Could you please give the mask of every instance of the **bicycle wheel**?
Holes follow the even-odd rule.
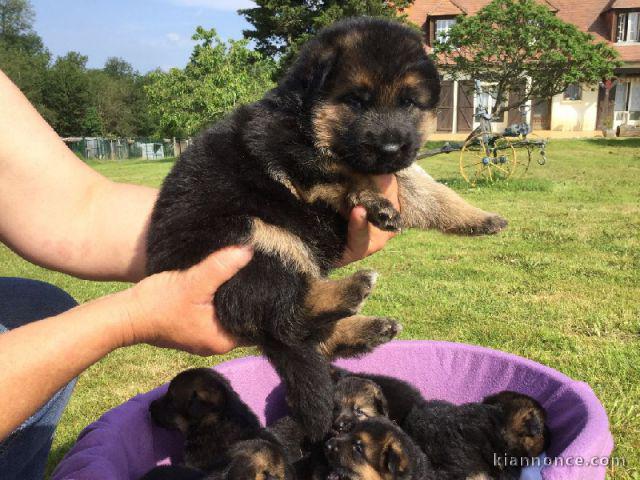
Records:
[[[467,140],[463,146],[460,155],[460,171],[462,176],[470,185],[475,186],[479,181],[491,182],[497,180],[509,178],[517,166],[516,152],[510,141],[503,136],[478,133]]]
[[[532,161],[536,155],[544,152],[544,140],[536,134],[529,134],[525,137],[521,137],[512,141],[513,146],[518,149],[522,148],[526,150],[526,156],[524,159],[520,158],[516,165],[516,167],[512,173],[512,177],[523,177],[528,171]]]

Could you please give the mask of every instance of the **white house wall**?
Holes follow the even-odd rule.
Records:
[[[560,131],[592,131],[596,130],[598,93],[597,89],[583,87],[581,100],[565,100],[562,94],[552,97],[551,113],[551,130]]]

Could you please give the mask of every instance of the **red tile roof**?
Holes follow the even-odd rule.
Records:
[[[613,8],[640,8],[640,0],[536,0],[542,4],[547,5],[561,19],[576,26],[583,31],[592,33],[597,40],[604,40],[610,43],[611,27],[607,22],[607,18],[603,13]],[[429,16],[438,16],[464,14],[472,15],[489,3],[490,0],[416,0],[407,11],[409,19],[421,27]],[[628,45],[612,44],[619,52],[623,61],[628,62],[640,62],[640,44]]]
[[[640,8],[640,0],[615,0],[611,3],[610,8],[615,9]]]
[[[408,9],[407,13],[409,18],[412,22],[421,26],[424,24],[428,16],[455,16],[468,13],[449,0],[425,0],[423,1],[415,1],[413,5]]]

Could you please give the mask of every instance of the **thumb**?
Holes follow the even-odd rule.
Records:
[[[203,293],[210,294],[232,277],[241,269],[248,264],[253,255],[252,249],[246,245],[242,247],[228,247],[217,251],[211,254],[198,264],[190,268],[187,272],[189,278],[194,287],[200,289]]]
[[[348,234],[348,239],[347,243],[349,247],[350,253],[354,258],[363,258],[368,250],[370,241],[369,228],[366,211],[362,206],[357,206],[352,209],[349,217]]]

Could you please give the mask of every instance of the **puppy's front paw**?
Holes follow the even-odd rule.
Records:
[[[391,203],[385,200],[370,206],[366,207],[367,211],[367,217],[369,222],[378,228],[385,231],[399,232],[402,226],[400,214]]]

